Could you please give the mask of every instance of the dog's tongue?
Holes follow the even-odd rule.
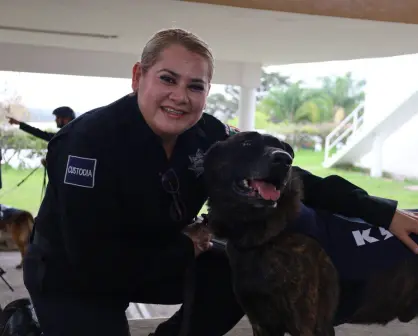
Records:
[[[251,179],[250,184],[252,188],[257,189],[262,198],[266,200],[270,200],[277,201],[280,197],[280,191],[276,189],[277,188],[273,185],[269,183],[263,181],[257,180],[252,180]]]

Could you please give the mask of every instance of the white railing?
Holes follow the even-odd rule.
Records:
[[[146,305],[138,303],[130,303],[129,307],[128,308],[125,313],[126,313],[127,319],[131,320],[132,319],[148,319],[152,317],[152,315],[148,310],[146,306]]]
[[[359,131],[360,130],[364,120],[364,102],[356,107],[325,139],[325,156],[324,160],[326,161],[334,155],[341,149],[347,145]]]

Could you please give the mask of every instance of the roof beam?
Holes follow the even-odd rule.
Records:
[[[320,0],[182,0],[188,2],[203,3],[217,5],[221,5],[244,8],[285,12],[303,14],[338,17],[345,18],[371,20],[376,21],[418,24],[418,0]]]

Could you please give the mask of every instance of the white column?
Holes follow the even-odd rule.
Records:
[[[255,122],[256,100],[256,88],[260,85],[261,73],[261,64],[255,63],[242,63],[239,69],[240,73],[240,100],[238,110],[238,128],[243,131],[249,131],[255,129]]]
[[[372,153],[372,158],[370,174],[371,177],[379,178],[383,176],[382,157],[383,147],[384,137],[380,134],[375,134],[373,142],[372,150],[371,155]]]
[[[249,87],[241,86],[240,91],[240,96],[238,118],[238,128],[242,131],[249,131],[254,130],[255,126],[256,97],[256,89]]]

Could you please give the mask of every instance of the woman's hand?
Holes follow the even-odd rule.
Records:
[[[206,225],[202,221],[198,220],[188,226],[187,226],[183,232],[193,241],[195,250],[195,257],[208,250],[214,245],[211,243],[212,235]]]
[[[412,251],[418,255],[418,246],[410,236],[410,234],[418,234],[418,213],[409,212],[402,210],[396,210],[395,214],[393,218],[390,226],[389,231],[406,245]]]

